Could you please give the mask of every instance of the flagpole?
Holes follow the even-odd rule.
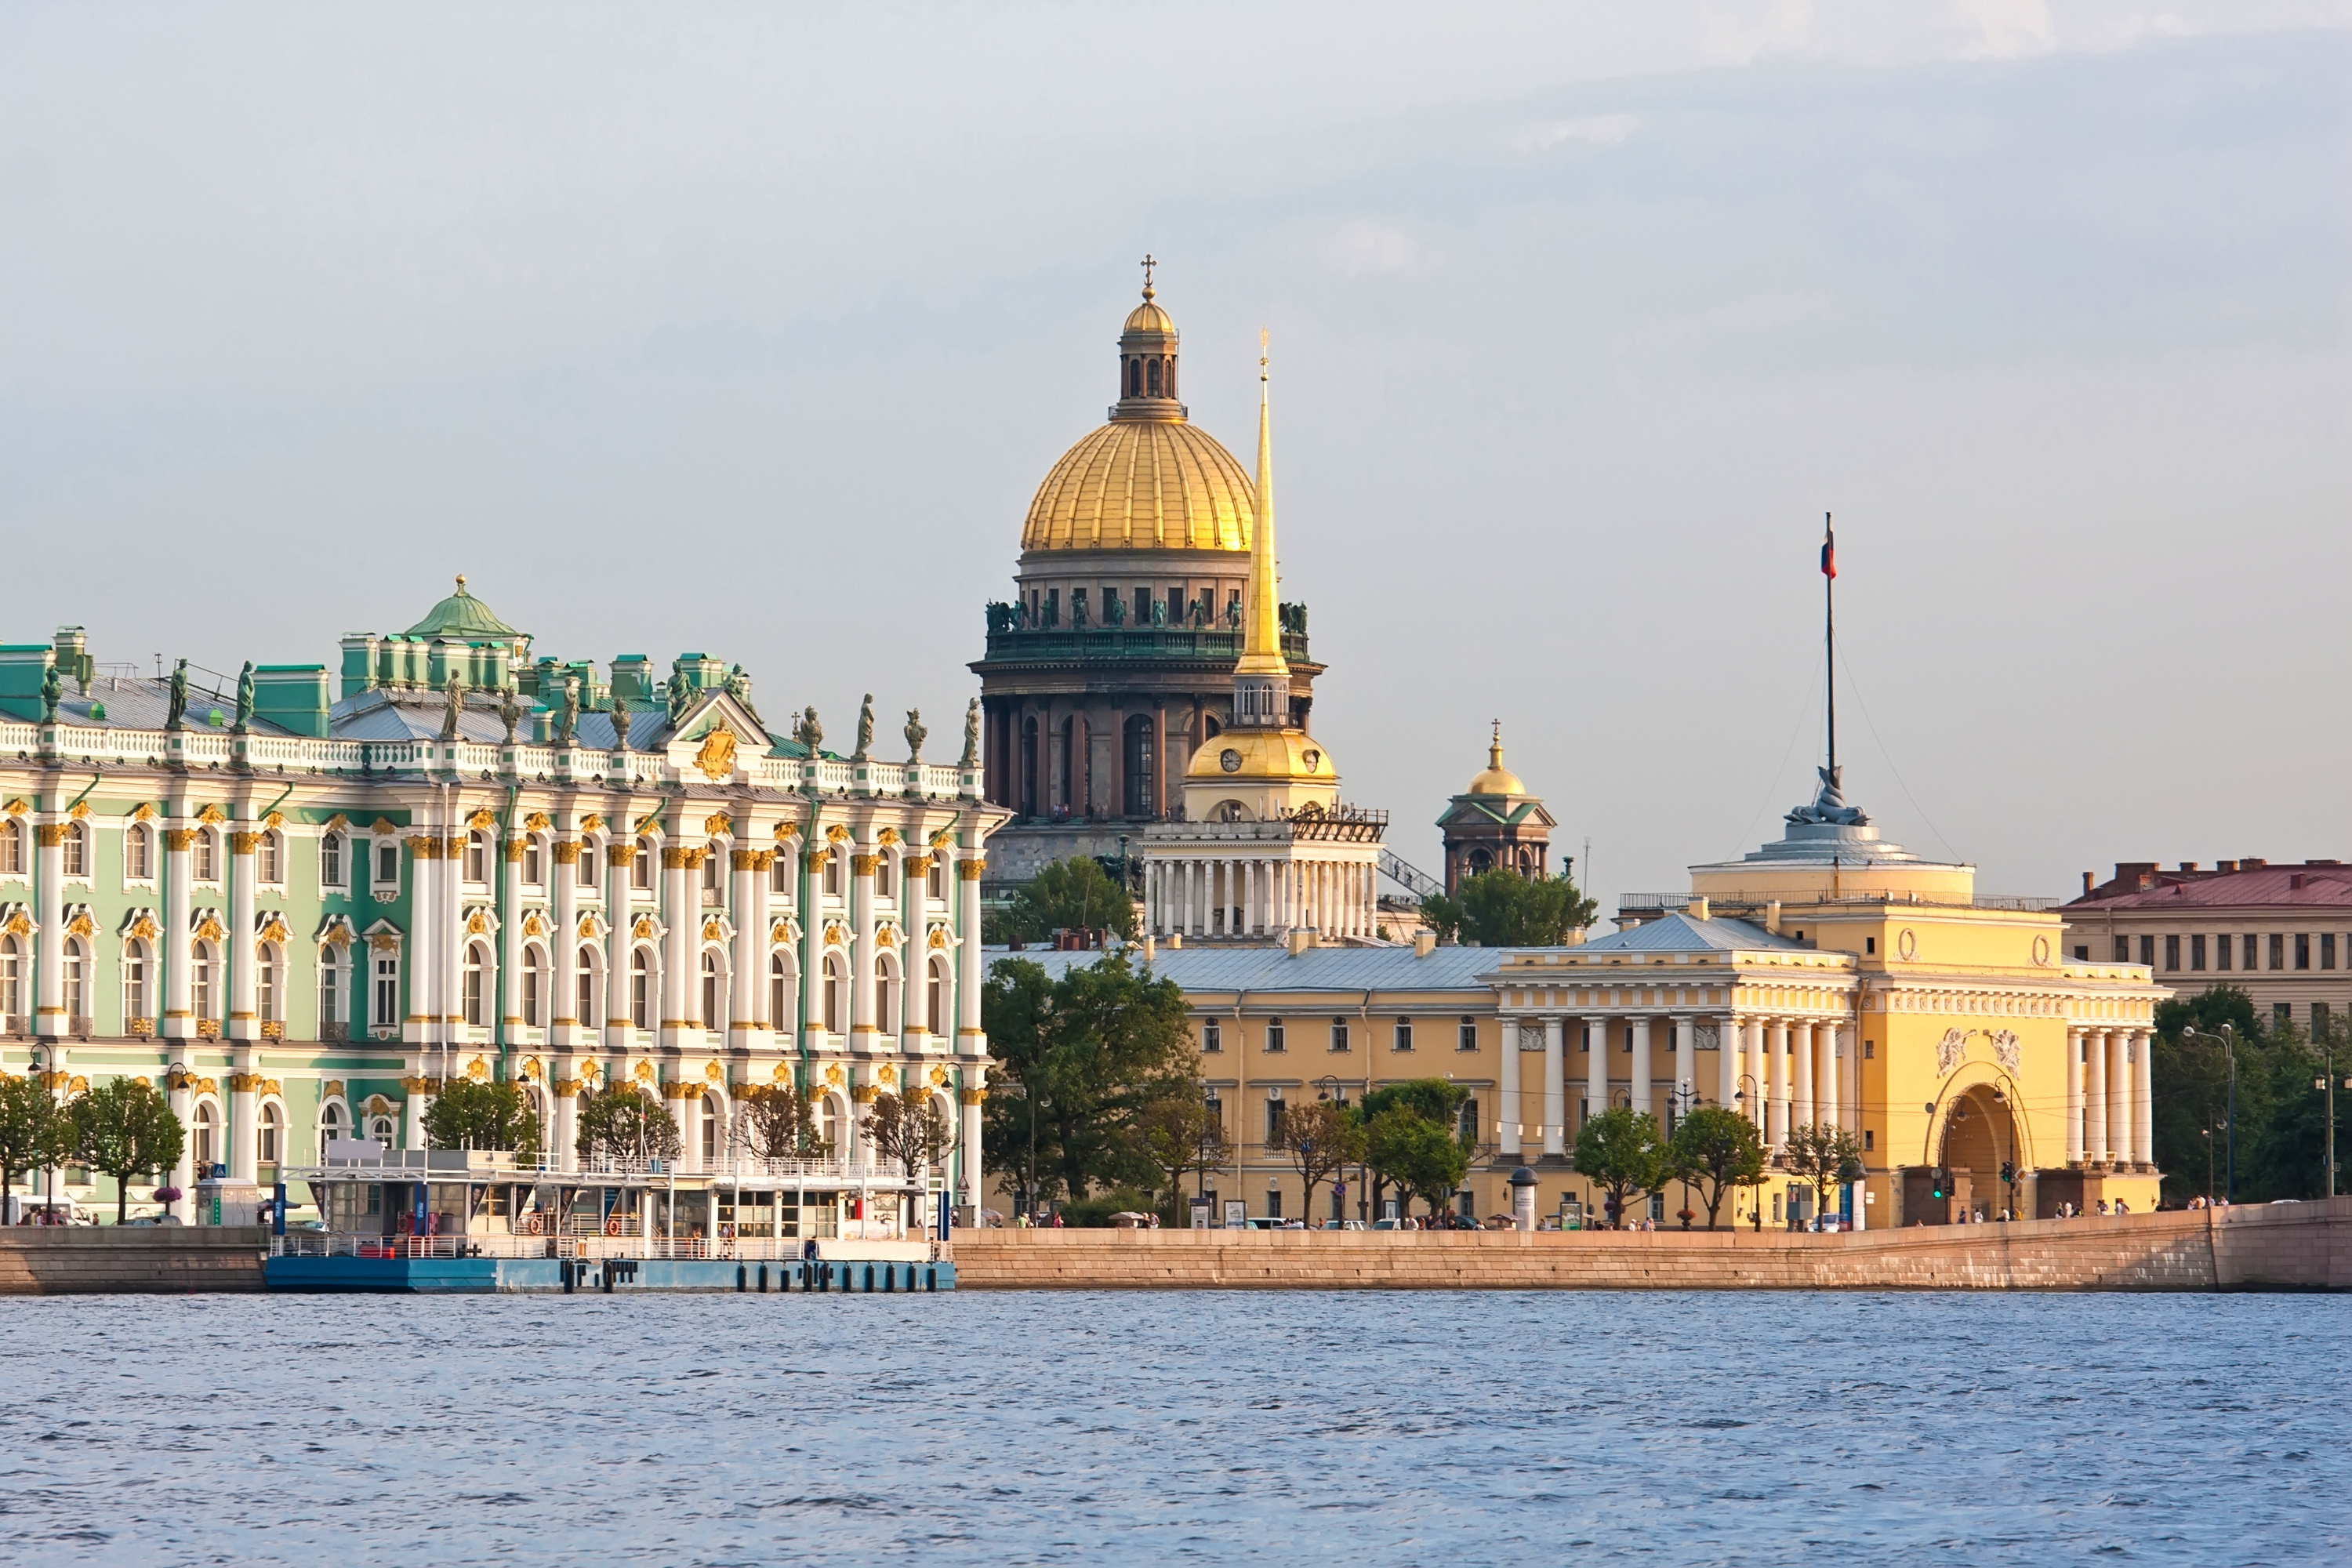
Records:
[[[1825,649],[1828,666],[1825,686],[1827,696],[1827,759],[1832,780],[1836,778],[1834,680],[1834,586],[1833,527],[1831,513],[1825,511],[1825,541],[1823,561],[1825,582]]]

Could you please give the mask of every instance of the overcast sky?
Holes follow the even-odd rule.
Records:
[[[1034,486],[1111,399],[1115,337],[1148,248],[1181,331],[1192,417],[1247,457],[1257,328],[1273,330],[1284,595],[1308,602],[1322,678],[1315,720],[1352,800],[1390,809],[1406,858],[1435,865],[1434,816],[1480,765],[1490,717],[1604,895],[1684,888],[1685,865],[1752,848],[1809,790],[1821,730],[1821,512],[1840,519],[1840,739],[1850,795],[1914,848],[1977,861],[1985,892],[2063,893],[2115,858],[2348,858],[2347,247],[2352,0],[1641,5],[1050,7],[0,7],[0,640],[83,622],[100,661],[331,661],[340,633],[404,627],[462,572],[496,611],[565,658],[698,649],[747,665],[767,713],[811,702],[845,735],[862,691],[952,736]]]

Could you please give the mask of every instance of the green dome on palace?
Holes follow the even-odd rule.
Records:
[[[456,577],[456,593],[437,603],[423,620],[407,629],[406,636],[414,637],[456,637],[466,640],[521,637],[524,634],[500,621],[483,602],[467,593],[464,575]]]

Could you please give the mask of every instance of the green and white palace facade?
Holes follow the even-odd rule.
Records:
[[[990,1062],[981,1023],[980,881],[987,837],[1009,814],[983,801],[975,707],[953,766],[922,760],[920,721],[909,715],[903,762],[875,755],[869,700],[853,755],[827,752],[813,710],[776,734],[761,720],[741,668],[688,652],[662,674],[641,654],[598,663],[533,657],[530,637],[500,622],[458,579],[457,591],[404,633],[343,637],[339,666],[279,664],[205,679],[98,665],[78,627],[44,643],[0,647],[0,1071],[39,1074],[61,1094],[125,1074],[153,1080],[189,1131],[185,1155],[168,1183],[192,1194],[201,1166],[265,1188],[284,1170],[320,1164],[329,1140],[367,1138],[417,1150],[429,1100],[458,1077],[520,1083],[541,1111],[553,1162],[569,1169],[581,1098],[609,1083],[636,1083],[665,1098],[681,1127],[687,1173],[729,1162],[744,1092],[790,1083],[819,1090],[816,1107],[845,1173],[873,1163],[860,1144],[863,1105],[921,1085],[956,1129],[943,1172],[959,1205],[980,1201],[980,1113]],[[33,1186],[111,1208],[112,1184],[68,1168],[36,1176]]]

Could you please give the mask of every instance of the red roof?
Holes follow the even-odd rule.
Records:
[[[2296,865],[2261,864],[2246,869],[2160,868],[2151,863],[2118,864],[2116,877],[2063,907],[2067,910],[2141,910],[2152,911],[2201,908],[2260,907],[2352,909],[2352,868],[2331,860]]]

